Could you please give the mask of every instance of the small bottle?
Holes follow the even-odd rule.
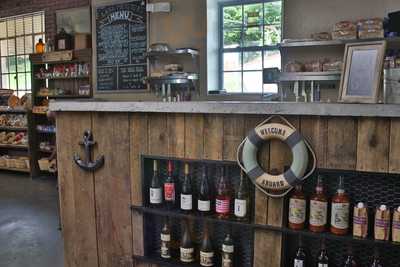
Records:
[[[234,246],[233,241],[229,233],[225,236],[225,238],[222,245],[221,258],[221,267],[233,267],[234,265]]]
[[[205,225],[204,230],[203,237],[200,249],[200,265],[203,266],[207,267],[210,266],[214,266],[214,252],[213,248],[209,235],[209,230],[207,225]]]
[[[218,183],[217,187],[216,204],[216,213],[218,218],[221,219],[228,219],[230,214],[231,197],[230,186],[230,185],[225,173],[225,169],[222,165],[221,170],[221,176]]]
[[[326,229],[328,210],[328,199],[324,192],[323,177],[318,175],[318,179],[314,194],[310,197],[310,211],[309,226],[309,230],[313,232],[324,232]]]
[[[206,166],[203,166],[202,171],[202,176],[201,178],[199,191],[198,193],[197,208],[199,212],[205,215],[210,213],[211,211],[211,195],[207,174],[207,170]]]
[[[44,45],[43,40],[41,37],[35,47],[35,52],[38,53],[44,53],[45,51],[45,43]]]
[[[168,208],[173,208],[175,205],[176,195],[175,197],[176,191],[176,189],[175,180],[173,176],[173,166],[171,161],[168,161],[167,169],[168,173],[166,178],[164,182],[164,199],[166,204]]]
[[[347,235],[349,228],[349,221],[350,201],[348,196],[345,192],[344,187],[344,181],[343,177],[340,177],[339,184],[337,192],[332,199],[331,223],[331,227],[330,229],[333,234],[340,235]]]
[[[379,252],[377,248],[375,248],[374,253],[374,255],[372,263],[370,266],[371,267],[383,267],[383,265],[381,261],[380,262],[380,257]]]
[[[306,216],[306,198],[303,192],[302,187],[301,185],[296,185],[294,191],[291,196],[289,200],[289,228],[296,230],[300,230],[304,229]]]
[[[151,182],[149,193],[150,193],[150,205],[157,207],[161,205],[163,200],[162,190],[162,186],[159,177],[158,168],[158,164],[157,160],[154,160],[153,163],[153,176]]]
[[[193,202],[192,185],[190,176],[189,171],[189,164],[185,162],[184,169],[184,178],[182,184],[181,192],[180,197],[180,206],[182,211],[188,212],[192,211],[193,206]]]
[[[377,240],[383,240],[388,241],[390,236],[390,220],[391,215],[390,211],[387,207],[386,205],[380,205],[376,210],[375,214],[374,231],[374,238]]]
[[[48,38],[46,43],[45,46],[46,52],[50,52],[54,51],[54,47],[53,42],[51,38]]]
[[[328,257],[325,243],[325,239],[322,239],[320,252],[319,253],[317,260],[317,267],[328,267],[329,265],[329,259]]]
[[[162,228],[161,235],[161,257],[167,259],[171,258],[171,232],[170,227],[168,221],[168,219],[166,219]]]
[[[303,245],[302,238],[303,237],[299,236],[299,244],[298,249],[296,253],[296,257],[294,259],[294,267],[306,267],[307,265],[307,259],[305,251]]]
[[[358,267],[358,265],[354,258],[353,253],[352,247],[350,245],[348,248],[347,255],[345,261],[343,265],[343,267]]]
[[[183,232],[181,240],[180,249],[180,258],[181,262],[186,263],[190,263],[194,261],[194,246],[192,242],[188,223],[189,222],[185,221],[183,227]]]
[[[249,193],[247,185],[247,181],[243,173],[243,171],[241,171],[240,181],[239,186],[235,195],[234,206],[234,214],[237,220],[242,221],[247,221],[249,218],[249,204],[250,200]]]

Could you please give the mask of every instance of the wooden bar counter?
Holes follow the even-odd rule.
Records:
[[[400,105],[321,104],[238,102],[192,102],[180,103],[134,102],[60,101],[50,103],[51,110],[57,112],[57,141],[60,197],[62,224],[65,248],[65,267],[122,267],[138,266],[145,267],[162,266],[137,260],[144,255],[143,217],[141,213],[130,209],[132,205],[139,206],[143,205],[141,179],[141,155],[151,155],[190,159],[236,161],[236,148],[250,130],[269,116],[275,114],[282,115],[298,128],[311,144],[317,155],[318,168],[325,169],[400,174]],[[253,267],[282,267],[282,236],[280,232],[257,229],[254,236],[254,246]],[[283,199],[271,199],[256,190],[254,223],[280,227],[286,212]],[[85,130],[91,130],[96,142],[93,158],[105,155],[105,166],[93,173],[81,171],[72,160],[75,152],[84,157],[83,147],[79,144]],[[277,141],[272,141],[263,147],[259,159],[265,169],[281,169],[291,161],[291,154],[286,146]]]

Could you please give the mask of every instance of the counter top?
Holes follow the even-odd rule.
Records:
[[[113,101],[89,100],[76,100],[72,101],[64,100],[58,100],[50,102],[50,110],[58,112],[132,112],[155,113],[188,113],[223,114],[239,114],[298,115],[321,116],[343,116],[366,117],[400,117],[400,105],[386,104],[353,104],[331,103],[319,103],[267,102],[249,102],[215,101],[193,102],[175,102],[171,103],[163,102],[135,102]]]

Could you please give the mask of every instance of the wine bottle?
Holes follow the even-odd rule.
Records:
[[[207,174],[207,170],[206,166],[203,166],[202,170],[202,174],[199,191],[198,196],[198,203],[197,207],[199,212],[203,214],[209,214],[211,210],[211,195]]]
[[[164,182],[164,199],[166,204],[168,208],[170,208],[174,207],[176,198],[175,193],[176,195],[176,188],[175,181],[173,175],[173,166],[171,161],[168,161],[167,170],[168,173],[166,178]]]
[[[329,259],[327,253],[325,242],[325,241],[326,240],[322,239],[320,252],[319,253],[317,260],[317,267],[328,267],[329,265]]]
[[[302,187],[301,185],[296,185],[294,191],[291,196],[289,200],[289,228],[296,230],[300,230],[304,229],[306,216],[306,198],[303,192]]]
[[[203,266],[214,266],[214,252],[213,248],[209,235],[209,230],[207,225],[205,225],[204,230],[203,237],[200,249],[200,265]]]
[[[324,232],[326,229],[328,210],[328,199],[324,192],[323,180],[322,176],[318,176],[318,179],[314,194],[310,197],[310,211],[309,226],[309,230],[313,232]]]
[[[221,262],[221,267],[233,267],[234,265],[234,246],[233,241],[229,233],[225,236],[225,238],[222,245],[221,258],[222,264]]]
[[[298,249],[296,253],[296,255],[294,259],[294,267],[306,267],[307,265],[307,259],[305,251],[303,245],[302,238],[303,237],[299,236],[299,244]]]
[[[164,258],[168,259],[171,258],[171,232],[170,227],[168,221],[168,219],[166,219],[162,228],[161,233],[161,257]]]
[[[162,203],[162,186],[159,178],[158,169],[158,164],[157,160],[154,160],[153,163],[153,176],[151,181],[150,190],[150,205],[155,206],[160,206]]]
[[[225,173],[225,169],[222,165],[221,169],[221,176],[218,183],[217,187],[216,204],[215,202],[216,208],[216,213],[218,218],[221,219],[228,219],[230,214],[231,194],[230,189],[230,185]]]
[[[192,185],[190,176],[189,171],[189,164],[185,162],[184,169],[184,178],[182,184],[181,192],[180,197],[180,204],[181,210],[185,211],[186,212],[192,211],[193,206],[193,202]]]
[[[371,265],[369,266],[372,267],[383,267],[383,265],[381,261],[380,262],[380,257],[379,252],[377,248],[375,248],[374,253],[373,261]]]
[[[357,264],[353,255],[352,247],[349,245],[346,258],[344,263],[343,267],[358,267],[358,264]]]
[[[250,198],[248,189],[247,185],[247,181],[244,175],[243,171],[241,171],[240,181],[239,186],[237,190],[235,195],[234,206],[234,214],[237,220],[241,221],[245,221],[248,220],[249,216],[249,206]]]
[[[331,222],[331,229],[330,229],[333,234],[340,235],[347,235],[349,228],[349,222],[350,202],[349,198],[344,189],[344,181],[343,177],[340,177],[339,184],[336,195],[332,199]]]
[[[194,246],[192,242],[189,228],[189,224],[186,220],[183,224],[183,232],[181,240],[180,249],[180,260],[185,263],[190,263],[194,261]]]

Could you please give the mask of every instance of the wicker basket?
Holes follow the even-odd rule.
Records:
[[[15,159],[15,168],[20,169],[27,169],[27,167],[25,159]]]
[[[0,167],[6,167],[7,166],[6,159],[7,158],[1,157],[0,158]]]
[[[38,162],[40,170],[44,171],[48,171],[49,170],[49,166],[50,164],[48,159],[47,158],[43,158],[39,160],[38,161]]]

